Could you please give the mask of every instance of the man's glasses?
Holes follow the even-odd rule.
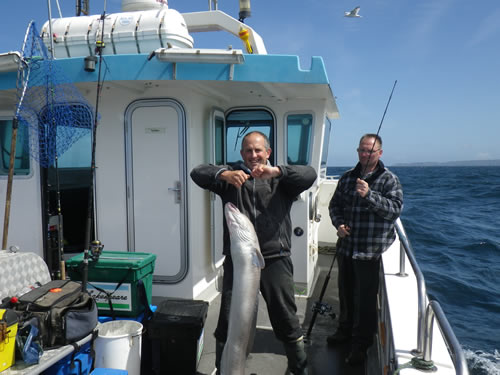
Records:
[[[361,154],[366,153],[374,153],[380,151],[380,149],[374,150],[362,149],[358,148],[357,151],[357,152]]]

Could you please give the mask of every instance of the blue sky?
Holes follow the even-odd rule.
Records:
[[[476,2],[461,0],[344,0],[274,1],[252,0],[252,17],[245,21],[263,37],[268,53],[299,55],[302,68],[309,69],[311,56],[323,57],[340,112],[340,119],[334,121],[329,156],[329,166],[352,166],[357,160],[355,149],[362,133],[377,131],[394,81],[398,82],[380,133],[384,141],[384,154],[382,158],[387,164],[410,162],[500,159],[500,21],[500,2],[493,0]],[[19,50],[29,21],[35,19],[39,29],[48,17],[45,0],[11,1],[2,0],[0,4],[0,12],[4,15],[0,28],[0,51]],[[238,39],[219,33],[204,37],[194,33],[195,45],[199,47],[225,47],[230,44],[237,48],[242,48]],[[208,10],[208,0],[169,0],[169,6],[182,12]],[[219,9],[237,18],[238,0],[218,0]],[[74,16],[75,0],[59,0],[63,16]],[[343,17],[344,12],[360,5],[362,18],[352,19]],[[121,10],[121,0],[107,0],[107,13],[115,13]],[[91,14],[102,14],[103,0],[91,0]],[[58,15],[56,1],[52,0],[52,10],[54,17]],[[208,45],[208,38],[215,39],[215,44]]]

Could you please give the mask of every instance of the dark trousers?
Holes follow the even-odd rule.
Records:
[[[357,260],[353,259],[349,256],[338,254],[338,266],[339,270],[338,277],[339,298],[340,302],[339,329],[343,334],[351,335],[352,339],[351,344],[353,348],[365,350],[372,345],[373,335],[376,331],[377,325],[377,296],[379,285],[379,280],[380,260]]]
[[[293,266],[290,256],[271,258],[265,260],[265,267],[261,272],[260,291],[266,303],[269,316],[274,333],[279,340],[285,343],[294,342],[303,335],[296,313],[297,309],[295,303],[293,277]],[[214,335],[218,341],[225,342],[227,338],[228,323],[232,292],[233,272],[233,265],[230,257],[226,256],[223,267],[224,267],[223,285],[220,310],[218,322]]]

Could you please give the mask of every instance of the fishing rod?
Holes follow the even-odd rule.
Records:
[[[337,252],[336,250],[333,260],[331,264],[320,293],[318,301],[314,302],[312,309],[313,313],[305,338],[309,342],[311,332],[318,314],[324,315],[325,313],[330,312],[330,316],[335,320],[336,315],[335,313],[331,313],[332,307],[327,304],[322,302],[324,297],[325,292],[330,279],[332,270],[337,256]],[[336,249],[339,244],[340,237],[337,242]]]
[[[96,140],[98,121],[98,112],[102,89],[102,80],[101,76],[102,72],[103,56],[102,51],[105,47],[104,38],[104,32],[106,13],[106,2],[105,0],[103,12],[101,16],[102,26],[100,38],[96,42],[96,46],[95,53],[99,56],[97,85],[96,102],[94,120],[94,125],[92,131],[91,169],[91,182],[89,190],[88,199],[86,233],[83,265],[82,288],[84,292],[87,290],[88,275],[89,257],[90,255],[94,260],[95,250],[102,250],[102,245],[98,239],[97,241],[97,213],[95,201],[96,194],[95,192],[96,184],[95,182],[96,178],[95,174],[96,166]],[[92,218],[94,218],[94,241],[90,241],[92,226]]]
[[[318,301],[314,303],[312,308],[313,314],[306,334],[305,339],[309,341],[311,332],[318,314],[322,315],[329,311],[331,317],[335,320],[336,314],[330,312],[332,307],[323,302],[324,295],[328,284],[330,279],[332,270],[337,257],[338,251],[337,251],[341,244],[342,238],[338,237],[336,244],[336,250],[328,272],[321,290]],[[376,139],[378,136],[383,122],[397,82],[396,79],[392,89],[387,103],[380,123],[376,135]],[[369,156],[368,160],[370,160],[372,154],[376,143],[376,140],[372,146]],[[363,176],[365,171],[368,164],[367,162],[363,171],[362,176]]]
[[[364,176],[368,165],[369,160],[370,160],[373,153],[374,148],[376,144],[376,140],[378,139],[379,133],[387,111],[389,105],[396,85],[397,84],[397,80],[395,80],[394,84],[392,89],[387,103],[384,112],[380,123],[376,134],[375,141],[373,144],[369,154],[368,161],[365,165],[362,172],[361,176]]]

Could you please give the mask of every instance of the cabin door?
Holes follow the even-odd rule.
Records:
[[[185,188],[186,184],[185,137],[185,118],[183,108],[174,100],[142,100],[134,102],[127,108],[125,122],[126,145],[128,247],[129,251],[156,253],[154,283],[176,283],[182,280],[187,272],[187,230]]]

